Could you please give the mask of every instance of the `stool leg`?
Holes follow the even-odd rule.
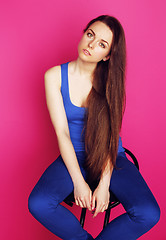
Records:
[[[80,223],[83,229],[84,226],[84,224],[86,213],[87,208],[86,210],[86,208],[82,208],[80,220]]]
[[[108,208],[106,211],[104,220],[103,229],[106,227],[109,221],[111,208]]]

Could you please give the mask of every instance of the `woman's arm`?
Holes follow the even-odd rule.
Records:
[[[51,120],[55,130],[57,137],[59,148],[61,155],[73,181],[76,204],[82,207],[87,207],[91,210],[91,191],[88,185],[85,181],[82,175],[77,159],[73,145],[71,141],[70,136],[67,119],[63,103],[63,101],[60,89],[61,83],[60,79],[61,79],[61,66],[56,66],[46,71],[45,76],[44,74],[46,101]]]
[[[96,203],[96,209],[94,213],[93,217],[96,217],[99,212],[104,212],[108,207],[110,196],[109,188],[110,186],[110,180],[112,175],[113,167],[113,166],[110,161],[108,161],[105,169],[102,175],[101,176],[100,181],[97,188],[95,190],[92,197],[92,210],[94,210],[95,206],[95,201]]]
[[[102,175],[101,176],[99,184],[102,185],[108,186],[107,187],[109,190],[111,175],[112,177],[113,166],[110,161],[109,159],[106,166],[106,167]]]

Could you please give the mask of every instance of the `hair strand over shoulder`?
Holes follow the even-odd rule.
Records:
[[[110,59],[98,62],[93,74],[93,85],[91,90],[87,99],[87,106],[88,108],[85,121],[85,148],[87,156],[86,161],[86,165],[89,175],[89,184],[99,180],[109,160],[116,169],[116,159],[118,151],[119,135],[121,129],[123,116],[125,109],[126,100],[125,87],[125,79],[126,57],[126,44],[124,31],[119,21],[114,17],[107,15],[102,15],[89,22],[84,31],[85,33],[90,25],[97,21],[100,21],[104,23],[109,27],[113,34],[113,38],[110,53]]]

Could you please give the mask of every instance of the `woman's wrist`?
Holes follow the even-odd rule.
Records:
[[[112,173],[113,168],[110,169],[110,164],[107,164],[107,166],[105,170],[101,176],[99,184],[100,185],[103,187],[105,187],[109,188],[110,184],[110,181]]]
[[[73,182],[74,186],[79,185],[82,183],[85,183],[85,181],[82,175],[83,174],[79,174],[76,176],[74,176],[72,180],[73,180]]]
[[[109,189],[111,176],[107,174],[108,175],[106,175],[102,177],[101,178],[99,182],[99,186],[104,187]]]

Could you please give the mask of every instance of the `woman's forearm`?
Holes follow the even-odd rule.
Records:
[[[113,166],[110,161],[108,161],[104,171],[103,172],[101,176],[99,184],[107,187],[108,189],[110,185],[110,180],[112,175],[113,167]]]
[[[60,152],[64,162],[69,172],[72,179],[74,185],[81,181],[84,181],[84,179],[81,172],[75,152],[74,148],[69,135],[64,133],[60,135],[62,136],[58,136],[58,143]]]

